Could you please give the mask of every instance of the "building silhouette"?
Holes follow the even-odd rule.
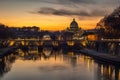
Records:
[[[80,28],[79,28],[78,24],[75,19],[75,17],[71,23],[70,22],[70,27],[67,28],[67,31],[71,32],[76,33],[82,29]]]
[[[66,32],[69,32],[73,34],[72,37],[72,39],[78,39],[76,40],[81,39],[82,35],[84,32],[84,30],[83,30],[79,27],[77,21],[76,23],[75,17],[72,22],[71,21],[70,25],[66,30]]]

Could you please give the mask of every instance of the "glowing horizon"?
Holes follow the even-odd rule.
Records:
[[[24,23],[24,21],[23,22],[21,18],[20,20],[14,20],[12,21],[13,20],[10,21],[4,20],[2,24],[4,24],[10,27],[16,27],[31,26],[36,26],[40,28],[42,30],[48,30],[53,31],[60,30],[64,30],[68,27],[70,27],[70,23],[71,23],[73,18],[67,18],[69,19],[63,18],[63,20],[61,16],[61,19],[55,19],[57,20],[50,19],[50,21],[48,17],[48,20],[43,20],[41,21],[40,19],[32,20],[28,19],[23,19],[24,20],[26,21]],[[96,27],[96,24],[101,18],[102,17],[98,18],[94,20],[90,21],[92,20],[87,20],[83,21],[85,20],[80,20],[76,18],[76,22],[77,22],[80,28],[85,29],[91,29]]]
[[[80,28],[81,27],[83,29],[91,29],[96,27],[96,25],[99,21],[102,18],[106,15],[113,11],[114,7],[115,9],[117,4],[119,4],[115,1],[114,3],[112,0],[103,0],[99,1],[95,0],[90,1],[88,0],[82,1],[84,0],[74,0],[76,1],[70,0],[65,0],[67,1],[61,0],[50,0],[52,1],[46,0],[10,0],[3,0],[5,1],[0,1],[0,7],[1,11],[0,16],[0,23],[4,24],[11,27],[15,27],[30,26],[36,26],[40,27],[41,30],[49,30],[53,31],[58,30],[63,30],[67,28],[70,24],[73,18],[76,18],[76,20]],[[106,3],[112,4],[110,5],[106,5]],[[85,6],[87,7],[84,7]]]

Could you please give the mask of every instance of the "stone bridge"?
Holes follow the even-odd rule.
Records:
[[[16,46],[20,45],[25,46],[33,46],[31,45],[39,46],[43,46],[50,45],[55,46],[64,45],[73,46],[77,45],[81,45],[81,40],[48,40],[34,39],[10,39],[12,40],[8,40],[7,43],[9,46]]]

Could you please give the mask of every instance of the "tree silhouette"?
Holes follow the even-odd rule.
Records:
[[[120,38],[120,7],[119,7],[112,12],[114,13],[109,14],[111,15],[106,16],[102,19],[100,21],[97,25],[98,28],[100,29],[100,28],[104,29],[104,35],[101,35],[105,38]]]
[[[10,31],[8,27],[2,24],[0,24],[0,39],[7,39],[13,37],[13,33]]]

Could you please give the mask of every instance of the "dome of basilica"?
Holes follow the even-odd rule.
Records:
[[[78,24],[75,20],[74,18],[70,25],[70,28],[74,28],[78,29]]]

